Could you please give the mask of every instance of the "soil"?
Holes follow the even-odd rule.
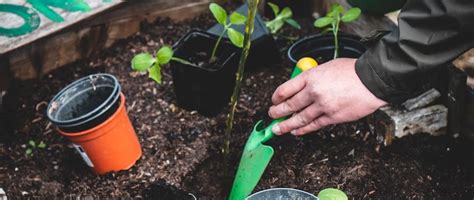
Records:
[[[213,23],[210,16],[206,14],[189,21],[176,23],[164,18],[150,24],[142,24],[142,31],[88,58],[64,67],[38,80],[24,81],[14,81],[3,102],[5,110],[1,117],[6,121],[8,131],[0,133],[0,187],[4,189],[10,199],[64,199],[68,198],[103,199],[117,198],[186,199],[190,192],[200,199],[225,199],[244,144],[255,122],[260,119],[266,119],[271,96],[276,87],[287,79],[292,68],[284,53],[281,65],[247,70],[237,111],[231,146],[230,171],[222,162],[221,148],[227,110],[214,117],[204,117],[195,112],[181,109],[176,104],[170,69],[163,66],[163,83],[158,85],[144,74],[133,72],[129,66],[133,54],[145,51],[154,52],[164,44],[172,44],[192,28],[209,28]],[[273,139],[271,143],[275,150],[275,155],[255,191],[276,187],[292,187],[315,193],[326,187],[340,188],[352,199],[472,199],[474,195],[474,154],[472,144],[462,139],[449,136],[434,137],[420,134],[396,140],[391,146],[385,147],[379,143],[380,138],[369,120],[363,119],[357,122],[327,127],[321,131],[302,137],[284,136]],[[84,76],[99,72],[111,73],[117,77],[127,98],[127,109],[143,149],[143,157],[129,170],[100,176],[94,175],[66,139],[57,133],[44,114],[48,103],[57,92],[69,83]],[[300,37],[317,32],[311,25],[311,20],[300,20],[303,28],[300,32],[286,27],[283,31],[291,37]],[[33,149],[33,156],[25,155],[29,140],[47,143],[46,149]],[[284,52],[290,42],[279,39],[278,46]]]

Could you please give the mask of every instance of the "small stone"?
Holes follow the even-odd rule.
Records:
[[[354,156],[355,152],[355,149],[353,149],[347,154],[350,156]]]
[[[17,167],[13,170],[15,171],[19,171],[19,168]]]
[[[5,192],[1,187],[0,189],[0,200],[7,200],[7,196]]]
[[[25,191],[21,191],[21,195],[23,195],[24,196],[29,194],[29,193]]]
[[[177,111],[177,107],[173,104],[170,104],[169,107],[170,111],[174,113]]]

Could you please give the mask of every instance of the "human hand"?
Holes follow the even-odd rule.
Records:
[[[346,122],[355,121],[372,113],[387,103],[373,95],[363,84],[360,80],[355,71],[355,65],[356,59],[342,58],[341,57],[304,72],[296,77],[279,86],[274,93],[272,97],[273,106],[269,110],[269,116],[275,119],[292,115],[291,117],[273,126],[272,130],[275,134],[279,135],[290,132],[295,135],[302,135],[319,129],[328,125]]]

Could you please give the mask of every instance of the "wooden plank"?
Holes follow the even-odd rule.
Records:
[[[140,22],[144,20],[153,21],[158,17],[169,17],[176,21],[188,19],[200,14],[207,9],[210,0],[181,0],[177,1],[157,0],[143,0],[123,3],[107,11],[94,16],[93,18],[86,19],[57,33],[15,50],[8,53],[9,63],[10,69],[14,78],[23,79],[32,79],[48,73],[57,68],[88,56],[102,49],[110,46],[116,41],[130,36],[139,31]]]
[[[32,32],[21,36],[13,37],[0,36],[0,55],[23,46],[51,34],[59,31],[65,28],[75,24],[89,17],[97,15],[97,14],[123,3],[122,1],[114,0],[110,2],[106,2],[93,0],[84,0],[91,8],[91,10],[87,12],[69,12],[57,9],[54,10],[64,18],[64,22],[58,23],[54,22],[35,10],[40,17],[40,24],[38,28]],[[23,20],[17,16],[10,13],[0,12],[0,27],[17,27],[23,24]],[[17,5],[29,8],[34,10],[30,4],[28,4],[21,0],[8,0],[1,3],[5,3]]]
[[[384,141],[384,145],[390,145],[393,139],[419,133],[427,133],[434,136],[446,134],[447,127],[448,109],[443,105],[435,105],[424,108],[420,108],[410,111],[403,110],[398,108],[389,106],[379,109],[375,114],[375,121],[378,127],[377,132],[379,133],[383,133]]]

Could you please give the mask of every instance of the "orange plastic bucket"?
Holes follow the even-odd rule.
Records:
[[[129,119],[125,106],[125,97],[121,92],[120,97],[120,103],[118,108],[112,116],[102,123],[88,130],[74,133],[69,133],[59,130],[59,132],[70,140],[81,155],[84,160],[97,174],[101,175],[115,171],[126,170],[132,167],[141,156],[142,152],[140,144],[133,127]]]

